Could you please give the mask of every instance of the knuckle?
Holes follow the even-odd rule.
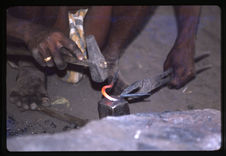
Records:
[[[186,77],[191,78],[189,77],[194,77],[195,76],[195,72],[194,69],[189,69],[186,73]]]
[[[33,48],[32,51],[33,56],[36,56],[39,52],[38,48]]]
[[[52,32],[50,36],[54,38],[55,39],[60,38],[58,39],[62,39],[64,36],[62,32],[54,31],[56,32]]]
[[[47,45],[43,42],[41,42],[40,44],[39,42],[39,47],[43,49],[44,50],[46,46]]]
[[[72,50],[76,50],[77,49],[76,45],[72,42],[71,41],[68,45],[68,47]]]

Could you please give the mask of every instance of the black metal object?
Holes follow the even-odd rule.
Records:
[[[126,100],[122,99],[118,99],[118,101],[111,101],[106,98],[101,99],[98,103],[98,108],[99,118],[102,118],[108,116],[117,116],[126,115],[130,114],[129,105],[128,107],[128,102]]]
[[[150,92],[155,89],[165,85],[166,84],[171,80],[171,76],[172,70],[171,68],[166,71],[160,74],[153,77],[142,80],[137,81],[132,84],[128,87],[124,89],[122,93],[121,92],[120,97],[124,98],[129,97],[135,98],[138,97],[151,95],[151,93]],[[135,93],[132,92],[136,91],[135,92]]]
[[[169,70],[164,71],[164,72],[150,78],[145,79],[137,81],[133,83],[123,90],[123,91],[120,95],[121,98],[135,98],[147,96],[151,95],[154,90],[164,86],[165,85],[166,85],[171,81],[172,77],[173,69],[171,68],[167,69]],[[201,55],[194,58],[194,62],[196,63],[205,58],[209,56],[209,53],[203,53],[205,54],[201,54]],[[198,74],[212,67],[210,66],[212,65],[207,65],[195,70],[197,75]]]
[[[94,36],[92,35],[90,35],[86,37],[86,41],[88,54],[88,59],[90,63],[89,64],[89,68],[92,80],[96,82],[102,82],[106,80],[108,76],[107,62],[106,62],[104,57],[100,50],[98,45],[96,41]]]
[[[62,113],[50,108],[40,105],[39,105],[37,109],[36,110],[44,113],[59,120],[74,124],[77,126],[75,127],[81,127],[88,123],[89,121],[86,119],[82,119],[78,117],[76,117],[66,113]]]

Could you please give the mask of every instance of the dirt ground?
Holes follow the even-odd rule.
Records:
[[[149,97],[146,101],[130,104],[130,109],[131,113],[148,112],[157,112],[183,110],[211,108],[221,110],[221,52],[221,37],[220,39],[221,31],[221,11],[219,7],[215,6],[203,6],[201,14],[196,43],[196,56],[208,52],[211,56],[197,64],[197,68],[203,65],[211,64],[212,68],[200,74],[192,81],[182,88],[178,90],[163,88],[153,95]],[[124,77],[130,83],[161,73],[163,69],[163,63],[175,40],[177,33],[176,22],[172,6],[160,6],[147,24],[144,29],[134,41],[127,49],[125,53],[120,60],[120,70]],[[48,89],[49,95],[52,101],[63,97],[69,101],[65,104],[56,104],[52,105],[53,108],[81,118],[93,120],[98,118],[97,103],[101,98],[100,90],[95,90],[86,76],[79,84],[74,85],[63,82],[55,74],[48,76]],[[9,93],[16,83],[17,70],[10,68],[7,64],[7,136],[11,136],[28,134],[49,133],[61,132],[75,127],[75,125],[69,124],[51,117],[39,112],[33,111],[27,111],[23,112],[19,111],[17,107],[9,102]]]

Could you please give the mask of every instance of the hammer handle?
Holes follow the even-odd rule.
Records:
[[[62,54],[63,58],[64,58],[65,62],[72,64],[78,65],[80,66],[89,67],[88,63],[84,61],[81,61],[73,57],[66,55]],[[20,49],[16,49],[16,50],[9,48],[7,48],[7,55],[17,55],[21,56],[22,55],[27,56],[31,56],[31,53],[26,50]]]
[[[50,108],[45,107],[41,105],[39,105],[37,110],[42,112],[50,116],[58,119],[59,120],[65,121],[69,123],[72,123],[79,127],[81,127],[85,125],[87,122],[88,124],[88,120],[84,119],[81,119],[79,118],[66,113],[63,113],[63,114]]]

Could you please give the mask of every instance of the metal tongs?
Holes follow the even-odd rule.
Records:
[[[169,68],[169,69],[160,74],[157,75],[152,77],[137,81],[133,83],[123,90],[123,91],[120,95],[121,98],[137,98],[147,96],[151,96],[149,95],[153,94],[153,91],[158,89],[168,84],[168,82],[170,82],[172,78],[172,68]],[[197,57],[196,57],[194,61],[197,62],[210,55],[208,54],[210,53],[205,53],[207,54],[203,54]],[[197,74],[212,67],[211,65],[206,65],[197,70],[196,71]]]

